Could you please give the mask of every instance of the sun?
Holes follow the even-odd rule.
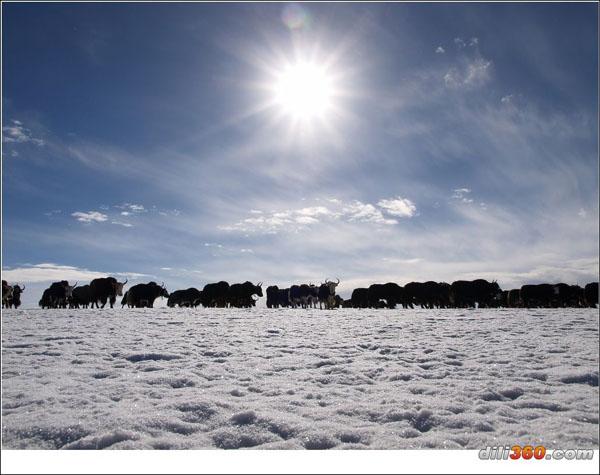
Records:
[[[325,68],[311,62],[299,62],[295,64],[289,64],[276,75],[274,89],[274,100],[283,112],[297,120],[305,121],[317,118],[323,119],[332,107],[332,101],[334,93],[333,80]]]

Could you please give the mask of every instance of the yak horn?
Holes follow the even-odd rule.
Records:
[[[123,282],[123,286],[124,285],[128,282],[128,279],[125,280],[127,281]]]
[[[336,278],[337,282],[338,286],[340,282],[340,279],[338,278]]]

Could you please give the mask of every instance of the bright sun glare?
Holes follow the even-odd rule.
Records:
[[[331,107],[333,91],[332,80],[325,69],[314,64],[305,62],[287,66],[277,77],[275,88],[275,101],[285,112],[298,120],[306,120],[316,118],[322,118]]]

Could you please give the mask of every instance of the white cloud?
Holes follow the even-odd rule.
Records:
[[[393,199],[385,199],[381,200],[377,203],[379,207],[383,208],[387,213],[391,215],[401,217],[411,217],[415,215],[416,211],[416,207],[411,200],[404,198],[398,197]]]
[[[504,95],[500,98],[500,102],[503,106],[512,108],[512,110],[516,112],[517,107],[519,109],[527,107],[527,105],[523,99],[523,95],[519,93],[512,93]]]
[[[466,74],[463,81],[464,85],[479,85],[484,83],[488,81],[490,77],[490,73],[492,62],[483,58],[478,58],[471,62],[467,65]]]
[[[127,211],[124,211],[120,213],[122,216],[129,216],[131,213]]]
[[[3,142],[8,143],[31,143],[40,147],[45,144],[44,140],[37,138],[33,136],[31,131],[23,126],[21,122],[17,120],[12,120],[12,125],[5,126],[2,128],[3,134]]]
[[[472,203],[473,199],[468,197],[471,192],[471,189],[467,188],[459,188],[453,190],[453,193],[451,197],[452,199],[460,201],[464,203]],[[483,206],[481,207],[485,209],[485,205],[481,205]]]
[[[120,214],[126,213],[130,214],[131,212],[138,213],[147,211],[144,206],[140,204],[124,203],[120,205],[115,205],[115,208],[123,209],[126,210]]]
[[[383,215],[381,211],[371,204],[361,202],[357,200],[346,206],[343,211],[347,214],[349,222],[365,222],[390,225],[393,224],[397,224],[397,221],[393,219],[386,219]]]
[[[43,214],[46,216],[51,217],[56,214],[61,214],[62,212],[62,210],[58,209],[54,209],[49,211]]]
[[[130,223],[118,221],[112,221],[111,223],[115,225],[119,225],[125,227],[132,227],[134,226]]]
[[[12,282],[41,283],[42,282],[54,282],[62,280],[67,280],[72,284],[77,281],[81,284],[86,283],[96,278],[105,277],[109,275],[116,276],[122,276],[131,279],[136,279],[146,277],[149,275],[139,273],[127,272],[101,272],[73,266],[61,265],[53,263],[39,263],[41,264],[29,265],[13,268],[4,268],[2,271],[3,279]]]
[[[488,82],[491,78],[493,62],[481,56],[478,49],[474,48],[473,50],[466,50],[458,54],[458,62],[447,71],[443,77],[444,83],[447,88],[456,89],[478,87]],[[467,46],[467,42],[461,38],[455,38],[454,42],[459,49],[463,49]],[[468,42],[469,46],[476,47],[479,42],[478,38],[472,37]]]
[[[466,45],[465,41],[462,38],[458,37],[454,39],[454,43],[456,44],[459,49],[464,48]]]
[[[447,87],[452,88],[458,88],[462,83],[462,79],[460,73],[456,68],[451,68],[444,76],[444,82]]]
[[[577,214],[582,218],[588,217],[587,216],[587,211],[583,208],[581,208]]]
[[[42,263],[33,266],[2,270],[3,278],[12,282],[50,282],[63,280],[67,280],[72,283],[75,281],[91,280],[95,278],[106,277],[106,273],[97,272],[75,267],[59,265],[51,263]]]
[[[296,211],[296,214],[297,213],[304,216],[310,216],[327,215],[331,214],[330,210],[327,208],[323,206],[316,206],[312,207],[307,207]]]
[[[78,221],[87,223],[94,222],[105,222],[108,218],[106,214],[101,213],[97,211],[81,212],[78,211],[71,214],[71,216],[75,217]]]
[[[477,58],[468,61],[460,68],[454,67],[449,70],[444,76],[445,85],[449,88],[457,89],[463,87],[475,87],[483,85],[490,80],[491,74],[492,62],[483,58]]]
[[[224,231],[233,231],[254,232],[270,234],[276,234],[282,231],[299,232],[307,226],[340,220],[350,223],[370,223],[388,225],[397,224],[396,219],[389,219],[384,216],[382,210],[371,204],[362,202],[357,200],[345,203],[338,199],[326,199],[332,204],[328,207],[320,205],[300,208],[266,212],[254,209],[250,211],[251,216],[230,225],[222,225],[217,228]],[[378,204],[390,214],[407,217],[413,215],[416,210],[413,203],[409,200],[398,198],[387,200],[381,200]]]
[[[436,48],[435,53],[440,54],[446,53],[445,52],[445,50],[441,45]]]
[[[296,217],[295,221],[300,224],[309,224],[318,223],[319,221],[318,219],[308,216],[299,216],[297,217]]]

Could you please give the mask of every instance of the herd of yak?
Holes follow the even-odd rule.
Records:
[[[411,282],[403,286],[394,283],[374,284],[367,288],[354,288],[350,299],[345,300],[335,293],[340,281],[327,280],[318,286],[311,284],[293,285],[288,288],[266,287],[266,304],[268,308],[292,307],[329,309],[338,308],[415,308],[475,308],[521,307],[530,308],[596,307],[598,303],[598,282],[589,283],[583,288],[577,285],[551,284],[524,285],[519,289],[501,290],[497,283],[481,279],[470,281],[459,280],[451,284],[434,282]],[[152,307],[156,298],[166,297],[168,307],[227,307],[248,308],[256,305],[256,298],[263,296],[262,283],[255,285],[250,282],[231,284],[224,281],[206,284],[201,291],[194,287],[169,293],[165,287],[154,282],[134,285],[124,292],[124,285],[128,282],[119,282],[113,277],[93,279],[89,285],[69,285],[68,281],[54,282],[44,293],[38,305],[43,308],[103,308],[107,302],[113,307],[118,297],[122,297],[121,305],[135,308]],[[2,284],[2,303],[5,308],[18,308],[21,303],[20,297],[26,286],[10,285],[3,279]]]

